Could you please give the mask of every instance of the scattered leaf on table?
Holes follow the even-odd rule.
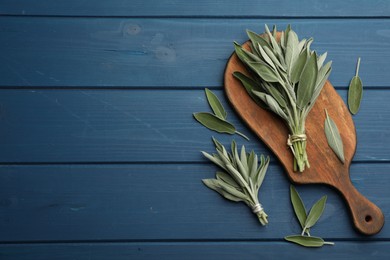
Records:
[[[309,228],[313,226],[318,220],[321,216],[324,210],[327,198],[327,196],[324,196],[318,200],[312,207],[308,215],[304,225],[306,227],[304,228]]]
[[[223,106],[218,98],[213,92],[206,88],[205,90],[207,99],[211,108],[216,116],[222,119],[226,119],[227,115],[227,114]]]
[[[307,217],[307,213],[304,205],[302,200],[300,196],[293,185],[290,185],[290,195],[292,204],[296,215],[302,228],[304,228]]]
[[[203,125],[211,130],[218,131],[216,132],[223,133],[233,134],[237,131],[236,130],[234,126],[228,122],[223,120],[216,116],[210,113],[204,112],[199,112],[193,114],[196,120]]]
[[[357,113],[360,107],[361,102],[363,93],[363,85],[361,80],[359,76],[358,76],[360,64],[360,59],[359,57],[357,64],[356,74],[352,79],[349,86],[348,95],[348,105],[350,112],[354,115]]]
[[[290,242],[292,242],[302,246],[309,247],[321,247],[323,246],[325,242],[322,238],[311,236],[293,235],[289,236],[286,236],[285,239],[286,240]]]
[[[345,163],[344,154],[343,143],[338,129],[334,121],[330,118],[326,109],[325,110],[326,114],[325,125],[325,134],[329,145],[343,164]]]

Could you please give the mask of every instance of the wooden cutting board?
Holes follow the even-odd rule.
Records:
[[[297,184],[328,184],[340,192],[349,207],[354,225],[358,231],[369,236],[378,233],[384,225],[384,216],[380,209],[355,189],[350,180],[349,173],[350,165],[356,149],[356,133],[352,118],[344,102],[328,80],[325,85],[306,121],[307,151],[311,167],[302,173],[293,171],[293,155],[287,145],[288,130],[283,121],[272,112],[262,109],[253,101],[239,81],[233,77],[233,72],[239,71],[247,75],[249,74],[234,53],[227,64],[224,76],[225,91],[230,102],[239,115],[262,141],[272,150],[283,166],[290,180]],[[328,145],[324,130],[325,108],[338,127],[344,144],[345,164],[342,164]],[[244,43],[247,49],[248,43]]]

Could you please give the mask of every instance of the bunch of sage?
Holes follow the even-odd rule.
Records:
[[[239,58],[247,68],[251,75],[251,78],[239,72],[235,72],[234,76],[239,79],[251,97],[262,107],[270,110],[282,118],[286,123],[291,134],[287,137],[287,144],[290,148],[294,157],[294,171],[304,172],[305,167],[310,167],[306,150],[305,121],[331,72],[331,62],[324,64],[327,54],[327,52],[320,56],[315,52],[310,49],[312,38],[299,41],[296,33],[288,26],[285,31],[280,32],[280,40],[277,40],[278,34],[275,25],[272,34],[266,24],[265,28],[266,32],[263,36],[247,30],[250,41],[250,51],[235,42],[235,52]]]
[[[297,218],[302,228],[302,232],[300,235],[296,235],[286,236],[285,240],[307,247],[320,247],[326,244],[329,245],[334,245],[334,243],[325,241],[319,237],[315,237],[310,235],[310,228],[314,226],[321,216],[324,210],[327,198],[327,196],[324,196],[317,201],[310,210],[309,214],[307,214],[305,207],[301,198],[295,188],[291,184],[290,189],[290,196],[294,211]]]
[[[250,140],[247,136],[240,132],[236,130],[235,126],[231,123],[227,121],[227,113],[222,104],[216,95],[210,90],[206,88],[205,91],[208,102],[214,114],[207,112],[198,112],[193,114],[194,118],[200,123],[207,128],[214,131],[221,133],[233,134],[237,134],[241,136],[247,140]]]
[[[262,155],[258,157],[253,150],[249,153],[247,153],[243,145],[239,155],[236,143],[232,140],[231,147],[231,153],[228,153],[224,146],[219,142],[213,138],[217,153],[212,155],[205,152],[202,152],[204,156],[220,167],[224,171],[218,171],[216,174],[216,179],[203,179],[203,183],[208,187],[217,192],[227,199],[236,202],[244,202],[251,208],[253,213],[256,214],[261,224],[264,225],[268,224],[267,215],[259,202],[258,193],[265,176],[269,163],[269,157],[266,158]]]

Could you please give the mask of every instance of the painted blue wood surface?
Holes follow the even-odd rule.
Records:
[[[228,240],[234,241],[241,240],[279,240],[287,235],[295,234],[301,231],[292,209],[289,199],[289,181],[278,164],[271,165],[261,190],[259,198],[269,216],[269,225],[262,227],[258,220],[245,204],[227,201],[203,185],[200,179],[213,177],[217,168],[210,163],[196,164],[174,164],[99,165],[90,165],[4,166],[0,167],[0,242],[47,241],[99,241],[103,240],[150,241],[211,240],[215,241]],[[312,186],[296,186],[308,207],[325,194],[328,195],[326,210],[316,226],[311,229],[311,234],[338,240],[365,240],[364,236],[360,235],[354,230],[347,210],[341,198],[330,187]],[[356,188],[383,209],[386,218],[390,218],[390,188],[388,190],[390,163],[380,163],[366,164],[358,163],[351,166],[351,178]],[[370,241],[386,240],[390,235],[390,225],[385,225],[381,233],[371,238]]]
[[[12,260],[22,260],[51,259],[54,257],[59,260],[70,259],[77,260],[102,259],[100,260],[113,259],[118,259],[147,260],[151,259],[172,260],[180,260],[184,259],[195,260],[201,259],[206,260],[224,259],[231,260],[243,259],[247,260],[270,259],[289,259],[293,260],[310,259],[322,259],[326,260],[331,259],[338,260],[351,259],[351,255],[355,260],[378,259],[388,259],[390,255],[389,247],[390,243],[386,241],[376,242],[350,242],[340,241],[334,246],[329,246],[318,249],[304,249],[280,241],[272,242],[255,241],[243,242],[185,242],[175,243],[167,242],[147,243],[143,242],[127,243],[101,243],[93,244],[89,243],[77,244],[72,243],[66,244],[40,244],[28,245],[30,244],[6,245],[0,246],[0,257]]]
[[[78,18],[0,17],[0,46],[1,52],[0,74],[8,76],[0,78],[0,86],[5,87],[107,87],[111,86],[120,87],[219,87],[223,85],[222,78],[225,65],[233,50],[233,41],[243,42],[248,40],[244,30],[249,29],[259,32],[264,31],[264,23],[271,25],[275,23],[282,29],[290,22],[300,37],[314,37],[313,48],[320,53],[328,51],[328,59],[333,61],[333,69],[330,79],[334,85],[344,87],[348,86],[350,78],[354,75],[357,58],[362,57],[360,73],[366,87],[388,87],[390,80],[390,51],[390,30],[390,21],[386,19],[319,19],[205,19],[103,18]]]
[[[293,214],[288,195],[289,181],[274,157],[259,198],[270,216],[270,225],[262,228],[247,206],[226,201],[203,185],[200,179],[213,177],[216,167],[201,157],[200,150],[213,151],[210,139],[212,134],[226,144],[233,138],[258,152],[269,153],[237,117],[224,99],[222,75],[234,41],[246,41],[245,28],[261,32],[265,23],[283,28],[290,22],[301,37],[315,36],[314,49],[329,52],[328,58],[334,61],[331,79],[345,101],[347,84],[354,73],[357,56],[363,57],[360,72],[365,89],[361,110],[354,118],[358,139],[357,151],[351,169],[351,178],[356,188],[383,209],[387,221],[390,216],[390,108],[389,104],[390,94],[390,33],[389,29],[390,2],[377,0],[369,1],[286,1],[232,1],[124,0],[48,1],[2,0],[0,7],[0,259],[217,259],[352,259],[389,259],[390,229],[386,223],[380,235],[365,237],[354,231],[345,204],[334,190],[321,186],[297,186],[306,204],[311,204],[322,195],[328,194],[328,202],[324,215],[311,233],[336,242],[336,246],[310,250],[283,242],[283,236],[299,232],[299,226]],[[211,87],[222,100],[229,113],[228,118],[252,139],[250,144],[238,136],[219,135],[200,126],[192,117],[192,112],[209,111],[203,92],[203,87]]]
[[[203,90],[101,90],[39,90],[0,90],[0,132],[3,137],[0,152],[0,162],[6,163],[41,162],[106,162],[204,162],[199,151],[204,150],[210,152],[214,150],[211,140],[212,135],[227,143],[232,137],[240,144],[262,153],[270,153],[263,145],[238,118],[227,103],[222,91],[214,91],[222,100],[228,112],[228,119],[253,140],[249,143],[237,135],[233,136],[213,132],[203,127],[193,119],[192,112],[211,111],[207,103]],[[354,160],[367,162],[390,161],[390,131],[389,127],[390,117],[390,107],[388,103],[390,92],[386,90],[371,90],[365,92],[360,112],[354,119],[356,125],[358,140],[357,152]],[[346,90],[338,90],[341,95],[346,98]]]
[[[184,16],[193,16],[197,17],[206,16],[213,16],[222,17],[226,16],[241,17],[250,16],[263,17],[337,17],[389,17],[390,5],[389,1],[375,0],[368,0],[364,1],[348,0],[341,1],[335,0],[321,1],[323,0],[302,0],[298,1],[284,0],[280,0],[276,2],[272,0],[248,0],[244,1],[224,0],[209,1],[209,0],[186,1],[180,0],[160,0],[157,2],[154,0],[116,0],[104,1],[88,0],[84,1],[74,0],[63,1],[59,0],[43,0],[39,1],[19,0],[2,0],[0,3],[0,14],[27,15],[50,15],[73,16],[173,16],[177,17]]]

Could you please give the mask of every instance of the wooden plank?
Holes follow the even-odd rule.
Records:
[[[201,182],[201,178],[212,178],[216,170],[215,165],[206,164],[151,164],[129,165],[68,165],[26,166],[0,166],[0,242],[41,241],[145,240],[219,240],[223,239],[238,240],[251,240],[280,239],[287,235],[300,233],[300,226],[293,214],[289,198],[289,183],[280,166],[271,165],[260,192],[260,200],[269,216],[269,225],[263,228],[246,205],[227,201],[216,193],[206,188]],[[330,188],[314,185],[297,187],[308,208],[323,195],[328,195],[327,205],[322,217],[312,230],[310,234],[335,239],[366,239],[354,231],[347,209],[338,195]],[[390,216],[390,190],[388,186],[390,179],[390,163],[379,164],[353,164],[351,170],[352,180],[357,189],[380,207],[388,220]],[[390,225],[385,225],[381,233],[367,240],[387,239],[390,235]]]
[[[251,0],[243,2],[231,1],[217,1],[199,0],[195,2],[185,2],[177,0],[163,0],[156,2],[152,0],[128,0],[94,1],[90,0],[84,1],[70,0],[65,2],[63,1],[48,0],[36,2],[32,2],[27,0],[2,0],[0,3],[0,14],[25,15],[50,15],[73,16],[187,16],[215,16],[219,17],[232,16],[246,17],[250,16],[263,17],[332,17],[380,17],[389,16],[390,10],[390,4],[386,1],[375,0],[371,1],[358,1],[350,0],[340,1],[334,0],[325,2],[320,0],[311,1],[309,0],[301,0],[298,5],[294,1],[280,0],[276,6],[274,1],[266,0],[261,1]]]
[[[360,241],[355,242],[337,241],[335,246],[324,246],[323,248],[307,250],[307,249],[283,242],[266,242],[252,241],[250,242],[187,242],[173,243],[169,242],[147,243],[143,242],[125,243],[87,243],[79,244],[75,243],[63,244],[30,244],[0,245],[0,256],[5,260],[52,259],[54,255],[57,260],[68,259],[75,259],[79,260],[86,259],[129,259],[138,260],[152,259],[171,260],[194,259],[215,260],[213,259],[222,258],[228,260],[244,259],[248,260],[269,259],[325,259],[344,260],[353,258],[357,260],[362,259],[369,259],[375,257],[375,259],[389,259],[390,253],[388,249],[390,245],[389,241],[373,242],[368,243]]]
[[[390,19],[337,19],[331,20],[319,19],[287,19],[283,20],[265,19],[181,19],[71,18],[0,17],[0,47],[2,51],[2,61],[0,65],[1,87],[121,87],[186,87],[221,86],[223,73],[227,60],[233,50],[233,41],[242,42],[246,40],[245,29],[262,32],[264,23],[275,24],[284,29],[289,22],[301,37],[315,37],[313,48],[321,53],[328,51],[328,58],[334,61],[332,74],[330,79],[335,86],[347,86],[355,71],[357,57],[362,57],[360,74],[366,87],[388,87],[390,80],[390,68],[389,35]]]
[[[263,153],[270,153],[264,146],[237,117],[228,104],[221,91],[215,91],[222,101],[228,112],[228,119],[252,139],[250,143],[239,137],[213,132],[198,124],[192,116],[192,112],[210,111],[203,90],[63,90],[0,90],[0,138],[1,142],[0,159],[1,163],[79,162],[205,162],[199,151],[203,150],[212,152],[214,148],[211,141],[213,135],[227,145],[233,137],[240,145],[244,144],[250,149]],[[389,133],[390,111],[388,104],[390,92],[385,90],[365,91],[361,109],[354,119],[356,124],[358,144],[354,161],[390,161],[390,137]],[[345,100],[347,90],[338,91]]]

